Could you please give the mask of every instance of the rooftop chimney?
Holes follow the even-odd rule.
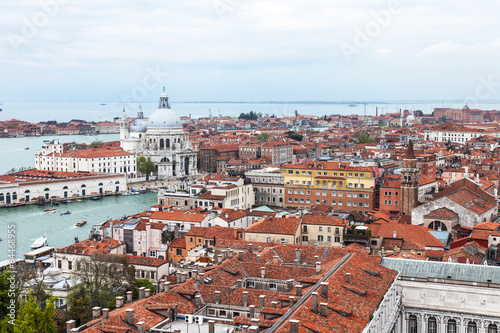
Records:
[[[67,332],[68,333],[70,333],[72,329],[74,329],[76,325],[76,321],[74,320],[70,320],[66,322]]]
[[[324,317],[327,317],[327,305],[329,304],[325,303],[320,303],[320,315]]]
[[[301,285],[297,285],[295,286],[296,290],[296,296],[302,296],[303,286]]]
[[[258,252],[261,252],[262,250],[262,246],[259,245],[258,248]]]
[[[139,290],[139,299],[141,299],[145,298],[145,289],[147,288],[143,287],[141,287],[137,290]]]
[[[165,281],[164,284],[164,291],[166,292],[170,292],[170,284],[172,284],[168,281]]]
[[[228,249],[228,255],[229,259],[233,258],[233,253],[234,253],[233,249]]]
[[[321,271],[321,262],[317,261],[316,262],[316,274],[319,274]]]
[[[290,304],[290,306],[293,306],[295,303],[295,296],[289,296]]]
[[[294,265],[297,266],[299,265],[299,260],[298,259],[294,259]]]
[[[329,283],[327,282],[323,282],[320,284],[321,288],[321,295],[323,298],[328,299],[328,287]]]
[[[264,307],[265,301],[265,297],[267,296],[263,295],[261,295],[259,296],[260,302],[260,307],[261,309]]]
[[[140,322],[139,322],[136,324],[138,333],[144,333],[145,331],[144,326],[144,322],[142,321]]]
[[[265,278],[266,270],[266,268],[265,267],[261,267],[261,278]]]
[[[251,243],[247,246],[250,247],[248,249],[250,253],[253,253],[253,243]]]
[[[238,255],[238,259],[239,261],[243,261],[244,260],[243,257],[243,253],[241,250]]]
[[[134,317],[134,309],[130,308],[127,308],[126,311],[126,322],[131,325],[133,325]]]
[[[303,270],[303,272],[306,273],[307,271],[307,264],[305,263],[302,264]]]
[[[351,273],[346,273],[345,276],[346,281],[349,285],[351,282]]]
[[[209,328],[208,333],[215,333],[215,321],[213,320],[209,320],[208,323]]]
[[[247,307],[248,307],[248,296],[249,292],[247,291],[243,291],[243,301],[244,305],[242,306]]]
[[[121,308],[123,306],[124,302],[124,298],[121,296],[117,296],[116,299],[116,308]]]
[[[287,286],[288,290],[292,289],[293,287],[294,280],[292,279],[288,279],[287,282]]]
[[[94,320],[100,317],[101,315],[101,308],[96,306],[97,307],[92,308],[92,319]]]
[[[144,294],[145,298],[151,297],[150,296],[150,291],[151,293],[150,289],[146,289],[144,290],[145,292],[145,296]]]
[[[397,238],[397,232],[395,231],[393,231],[393,238]]]
[[[204,280],[205,273],[199,273],[199,282],[200,284],[204,284],[205,281]]]
[[[109,316],[109,308],[104,308],[102,309],[103,319],[107,319]]]
[[[162,292],[164,287],[164,281],[165,281],[164,279],[160,279],[159,282],[158,288],[158,292]]]
[[[299,333],[299,320],[291,320],[289,321],[290,325],[290,333]]]
[[[318,313],[318,302],[319,302],[318,298],[318,294],[317,292],[313,292],[312,295],[312,309],[311,309],[313,313]]]
[[[223,256],[224,255],[220,254],[218,255],[217,256],[217,262],[215,263],[220,264],[223,262]]]
[[[295,251],[295,255],[297,260],[298,260],[299,264],[301,261],[301,249],[299,248],[298,247]]]
[[[278,302],[276,301],[272,301],[271,304],[272,309],[273,308],[277,308]]]
[[[181,275],[181,283],[182,283],[186,282],[187,278],[187,274],[186,272],[182,272]]]
[[[249,308],[249,314],[250,318],[254,318],[255,316],[255,307],[254,305],[250,305]]]
[[[176,273],[176,283],[179,284],[181,283],[181,273],[182,272],[178,271]]]
[[[261,254],[258,254],[257,257],[257,263],[261,263],[262,262],[262,258]]]
[[[196,295],[195,298],[195,302],[197,309],[201,308],[201,295]]]
[[[133,295],[132,291],[127,291],[126,294],[127,303],[131,303],[132,301],[132,295]]]
[[[221,297],[221,293],[222,292],[218,291],[213,292],[215,293],[215,303],[218,304],[220,303]]]
[[[198,270],[194,269],[196,270],[192,270],[192,277],[196,282],[197,280]]]

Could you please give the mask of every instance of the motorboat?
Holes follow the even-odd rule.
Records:
[[[100,200],[101,198],[102,197],[94,196],[89,198],[91,200]]]
[[[48,246],[47,238],[48,237],[42,236],[36,239],[34,243],[32,243],[31,247],[31,251],[33,251],[43,247]]]
[[[87,224],[87,220],[83,220],[83,221],[77,223],[76,225],[77,227],[81,227]]]
[[[52,209],[47,209],[43,211],[43,214],[55,213],[59,210],[55,208],[50,208]]]
[[[65,211],[67,212],[60,213],[60,216],[64,215],[68,215],[72,213],[69,211]]]

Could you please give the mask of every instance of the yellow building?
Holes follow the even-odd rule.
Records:
[[[281,172],[284,178],[285,194],[285,207],[309,208],[313,205],[326,205],[345,212],[357,212],[365,214],[374,209],[375,199],[375,184],[376,180],[374,167],[352,166],[347,162],[312,161],[301,164],[286,164],[281,168]]]

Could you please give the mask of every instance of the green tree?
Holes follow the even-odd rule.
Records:
[[[91,308],[89,302],[89,297],[84,295],[80,295],[79,293],[71,293],[68,298],[69,300],[68,304],[69,308],[68,314],[72,319],[76,320],[76,325],[79,326],[89,321],[91,317],[89,317],[88,310]]]
[[[94,141],[89,145],[92,148],[99,148],[103,143],[102,141],[98,140]]]
[[[133,265],[128,264],[127,258],[123,256],[103,254],[97,254],[91,260],[85,259],[81,259],[76,262],[77,269],[73,275],[73,279],[81,281],[71,289],[69,297],[71,301],[82,309],[86,309],[86,317],[91,319],[91,308],[96,306],[114,309],[115,305],[115,296],[118,294],[124,295],[129,290],[133,290],[136,288],[135,269]],[[83,299],[88,296],[88,302]],[[89,307],[84,307],[87,303]],[[85,318],[82,314],[81,319]]]
[[[257,113],[253,111],[248,112],[250,113],[243,113],[245,112],[240,113],[239,117],[237,118],[241,119],[252,120],[257,120],[259,116],[260,118],[262,115],[262,113]]]
[[[17,314],[13,331],[15,333],[56,333],[57,329],[53,319],[54,313],[54,306],[55,300],[52,298],[49,299],[46,306],[43,310],[37,303],[36,299],[30,294],[25,302],[21,302],[18,308]]]
[[[146,180],[149,180],[149,176],[151,172],[155,172],[156,168],[154,163],[147,160],[146,157],[142,156],[138,156],[137,159],[137,168],[140,173],[145,174],[146,178]]]
[[[286,133],[288,138],[298,141],[302,141],[303,137],[304,136],[300,134],[293,131],[289,131]]]
[[[358,137],[357,139],[357,143],[360,144],[370,143],[374,143],[377,141],[374,138],[365,133],[361,133]]]
[[[256,140],[259,141],[264,142],[268,142],[269,138],[269,133],[265,132],[263,133],[261,133],[256,136]]]
[[[422,110],[416,110],[415,112],[418,117],[422,117],[424,114]]]
[[[444,114],[440,119],[441,119],[443,123],[446,122],[447,118]]]

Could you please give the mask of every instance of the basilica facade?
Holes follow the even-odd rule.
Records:
[[[182,177],[197,174],[197,153],[192,147],[188,139],[184,135],[182,123],[178,115],[171,109],[167,95],[164,90],[160,96],[158,108],[147,120],[144,116],[142,110],[138,111],[138,117],[130,121],[124,110],[120,120],[120,139],[121,147],[125,150],[144,157],[155,164],[157,171],[158,179],[165,179],[171,177]]]

